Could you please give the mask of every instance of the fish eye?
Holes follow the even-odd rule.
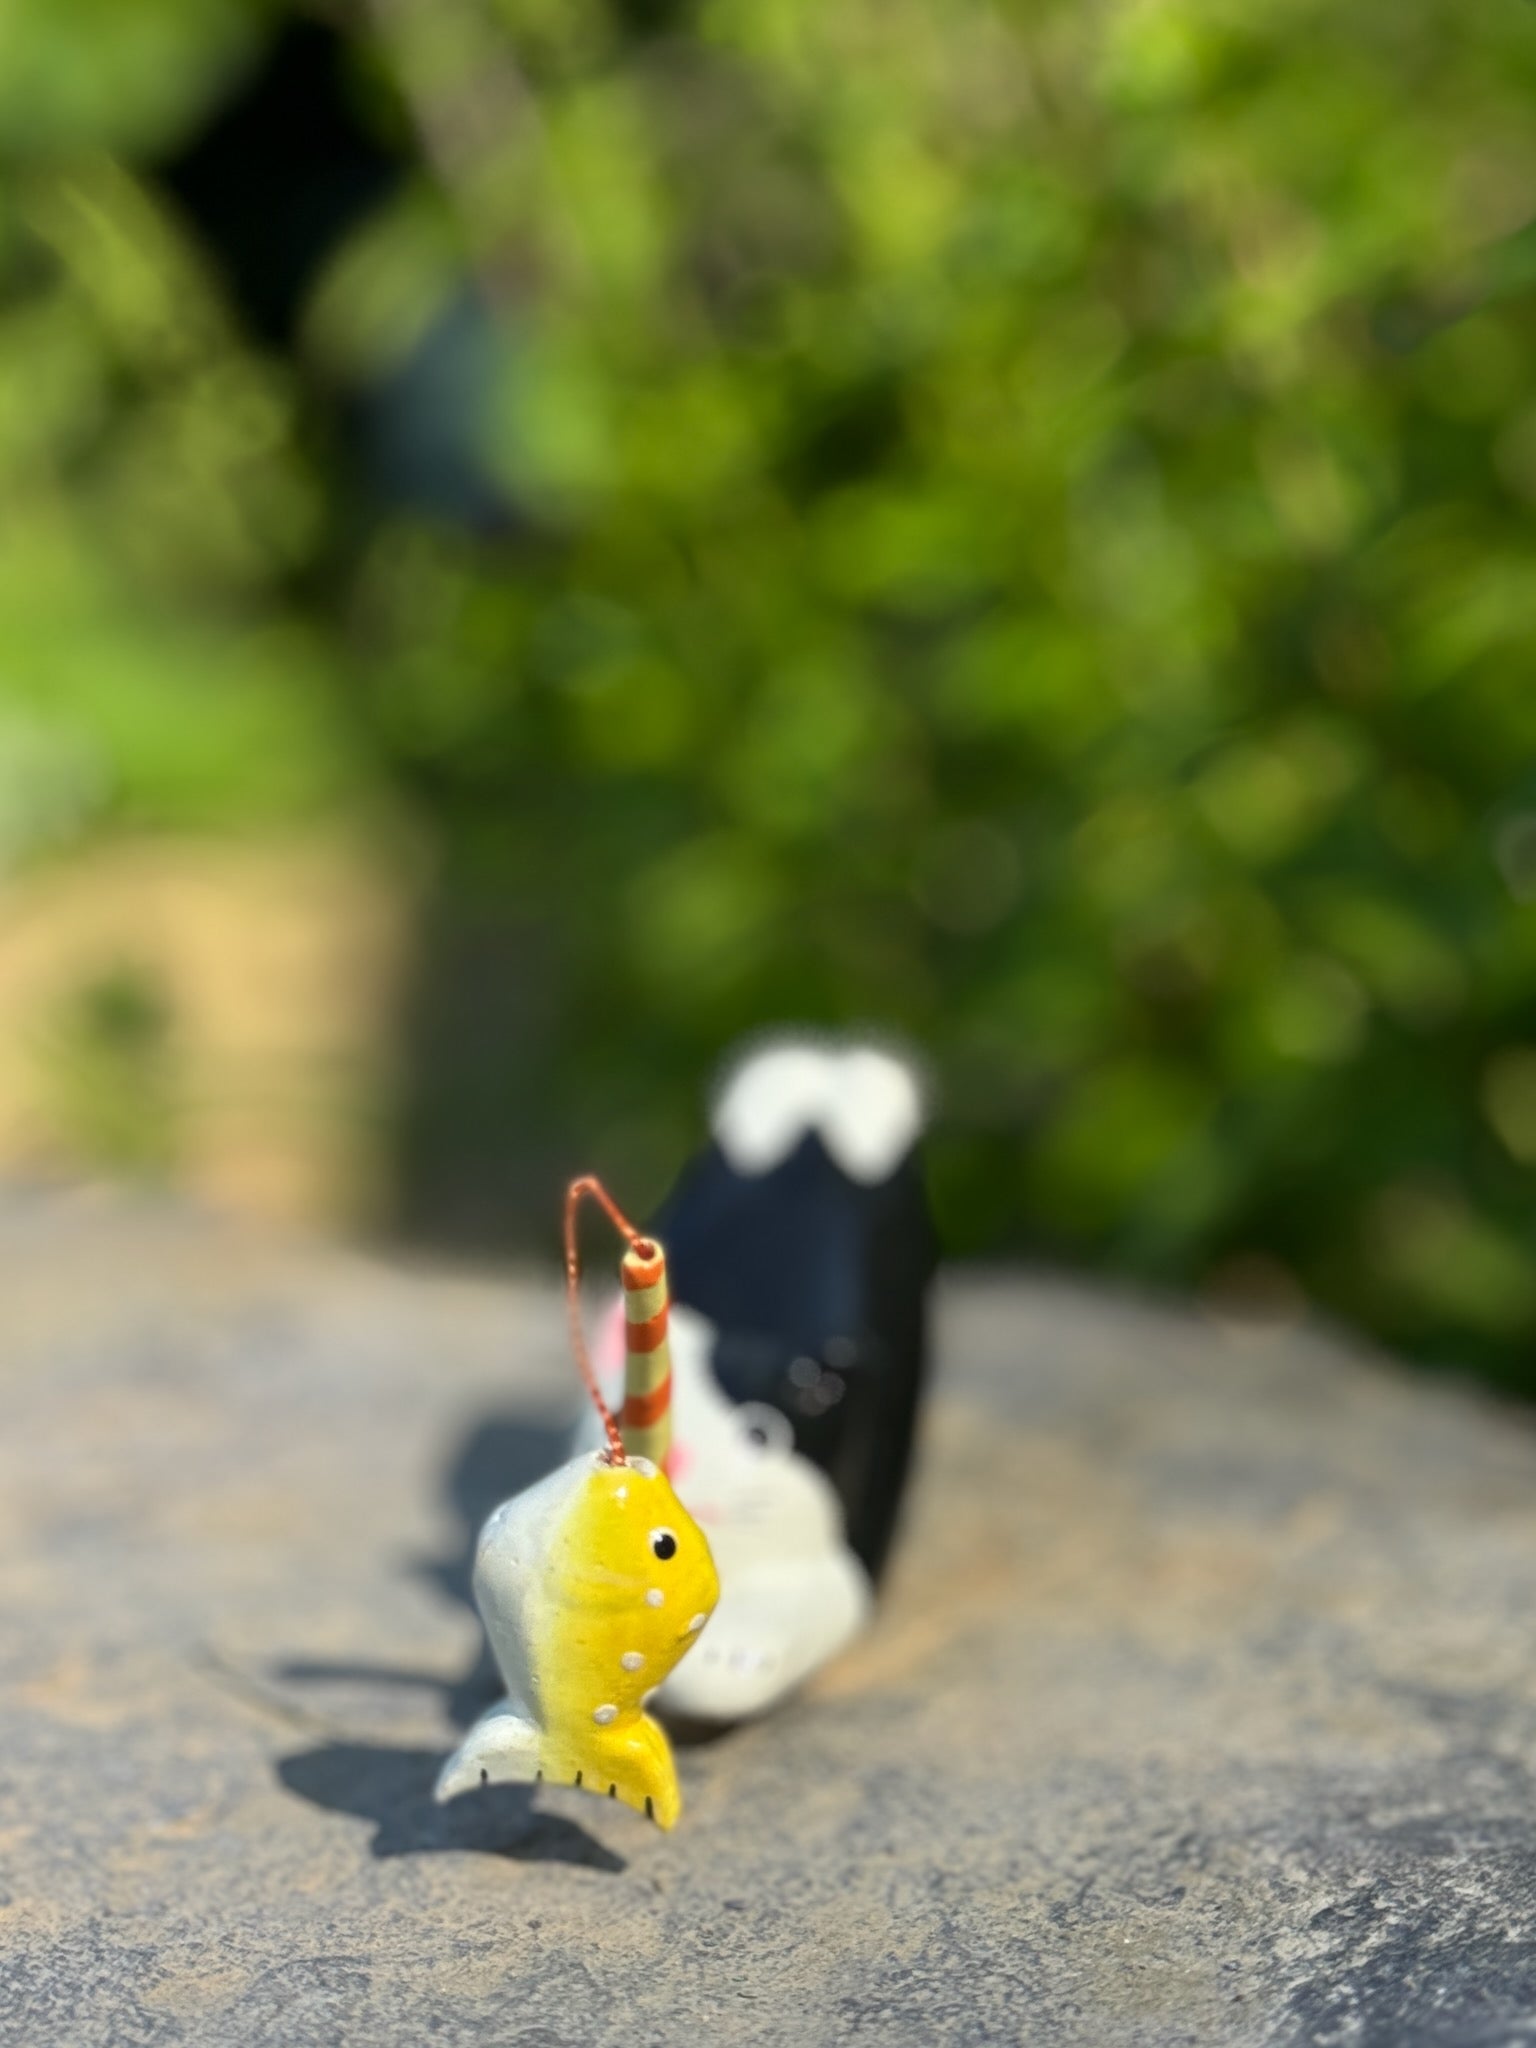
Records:
[[[655,1557],[662,1561],[670,1560],[676,1553],[678,1546],[674,1532],[667,1528],[657,1528],[650,1533],[650,1546]]]

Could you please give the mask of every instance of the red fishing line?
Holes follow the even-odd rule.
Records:
[[[640,1235],[595,1176],[582,1176],[572,1181],[567,1188],[564,1217],[564,1233],[567,1310],[573,1353],[588,1393],[600,1417],[608,1441],[610,1462],[617,1464],[627,1463],[619,1426],[603,1398],[590,1359],[584,1333],[579,1292],[580,1270],[577,1229],[579,1205],[585,1196],[596,1200],[628,1244],[644,1258],[654,1255],[654,1246]]]

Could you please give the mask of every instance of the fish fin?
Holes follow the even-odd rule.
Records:
[[[627,1746],[622,1768],[616,1771],[618,1797],[668,1832],[674,1827],[680,1815],[682,1803],[675,1762],[664,1731],[651,1716],[642,1715]]]
[[[532,1783],[539,1775],[541,1731],[511,1700],[505,1700],[488,1710],[473,1726],[462,1743],[444,1765],[435,1785],[435,1797],[440,1803],[489,1783]]]
[[[637,1788],[632,1804],[664,1831],[671,1831],[681,1814],[682,1801],[675,1766],[668,1755],[664,1762],[647,1772]]]
[[[626,1805],[668,1831],[675,1825],[682,1806],[674,1760],[665,1733],[653,1718],[638,1714],[617,1728],[595,1731],[576,1748],[552,1744],[546,1751],[546,1767],[552,1782],[575,1784],[588,1793]]]

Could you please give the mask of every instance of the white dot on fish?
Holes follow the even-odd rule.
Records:
[[[621,1486],[615,1490],[614,1499],[618,1502],[623,1502],[627,1500],[627,1487]]]
[[[708,1618],[706,1613],[698,1613],[688,1622],[686,1633],[692,1633],[701,1630]]]
[[[665,1597],[664,1592],[659,1588],[650,1588],[646,1594],[647,1604],[653,1607],[663,1606]]]
[[[638,1671],[643,1667],[645,1660],[643,1654],[636,1651],[628,1651],[622,1654],[620,1661],[622,1668],[631,1672]]]
[[[614,1721],[617,1716],[617,1706],[610,1704],[599,1705],[594,1711],[593,1718],[598,1725],[606,1725]]]

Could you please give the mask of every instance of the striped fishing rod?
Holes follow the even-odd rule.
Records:
[[[612,1462],[624,1463],[627,1456],[644,1457],[665,1471],[672,1440],[672,1372],[668,1337],[669,1293],[664,1250],[656,1240],[643,1236],[626,1218],[597,1178],[583,1175],[568,1186],[565,1209],[565,1264],[568,1314],[577,1364],[604,1426]],[[577,1223],[580,1200],[589,1196],[597,1201],[627,1243],[620,1271],[625,1317],[625,1395],[618,1424],[602,1398],[586,1347],[580,1311]]]

